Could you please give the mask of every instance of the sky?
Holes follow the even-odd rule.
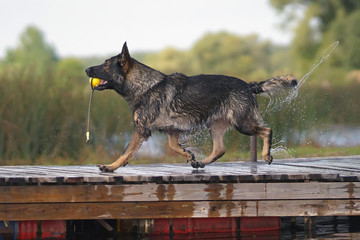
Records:
[[[188,49],[206,33],[213,32],[226,31],[240,35],[257,34],[263,39],[268,39],[275,43],[282,44],[288,44],[291,40],[291,33],[281,29],[280,24],[283,19],[270,5],[268,0],[132,0],[10,0],[0,0],[0,58],[5,56],[7,49],[16,47],[19,43],[19,37],[28,25],[33,25],[40,29],[44,34],[46,42],[50,43],[55,48],[58,55],[62,57],[75,56],[81,57],[86,56],[100,56],[120,52],[123,44],[126,40],[130,51],[157,51],[171,46],[180,49]]]

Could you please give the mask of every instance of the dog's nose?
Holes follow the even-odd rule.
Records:
[[[89,76],[91,72],[91,68],[87,68],[85,71],[88,76]]]

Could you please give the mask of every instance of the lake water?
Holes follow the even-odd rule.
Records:
[[[313,130],[312,131],[307,133],[308,137],[308,138],[312,139],[320,146],[326,146],[345,147],[360,146],[360,127],[353,127],[333,126],[329,126],[331,127],[321,129]]]
[[[281,218],[281,229],[274,231],[243,232],[239,233],[219,233],[187,234],[176,234],[172,236],[167,235],[147,236],[125,235],[114,236],[110,233],[108,233],[94,221],[86,221],[87,225],[82,227],[78,225],[77,229],[81,229],[77,233],[71,233],[67,234],[68,238],[76,240],[83,239],[116,240],[133,240],[137,239],[148,240],[203,240],[207,239],[218,240],[223,240],[227,239],[236,240],[267,240],[280,239],[284,240],[297,239],[323,239],[360,240],[360,216],[338,216],[336,217],[318,217],[316,228],[313,230],[308,230],[304,229],[304,218],[302,217],[293,218],[287,217]],[[115,222],[112,220],[107,221],[114,226],[116,226]],[[88,233],[81,232],[82,229]]]
[[[311,129],[306,131],[296,132],[293,134],[291,141],[297,143],[301,145],[305,145],[307,144],[322,147],[349,147],[360,146],[360,127],[340,126],[335,126],[326,127]],[[139,156],[154,157],[162,157],[165,155],[164,148],[167,144],[167,137],[164,135],[159,135],[155,134],[145,142],[136,154]],[[287,149],[292,147],[287,143],[289,139],[282,139],[278,144],[275,140],[273,143],[273,154],[275,154],[276,158],[291,158],[291,152],[287,151]],[[119,148],[113,147],[116,151],[119,151]],[[283,153],[286,153],[286,156],[282,156]]]

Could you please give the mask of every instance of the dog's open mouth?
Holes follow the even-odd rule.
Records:
[[[107,81],[102,79],[99,80],[101,80],[100,83],[95,87],[107,84]]]
[[[91,86],[95,89],[99,90],[103,88],[101,87],[103,87],[109,82],[100,78],[92,77],[90,77],[89,82]]]

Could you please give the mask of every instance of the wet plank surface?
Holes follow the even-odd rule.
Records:
[[[330,216],[359,215],[360,201],[344,200],[335,200],[331,201],[319,200],[301,200],[285,201],[282,200],[278,201],[200,201],[192,202],[188,201],[174,202],[148,202],[144,203],[134,202],[106,203],[74,203],[68,204],[64,203],[50,204],[8,204],[5,209],[0,206],[0,220],[54,220],[77,219],[142,219],[165,218],[197,218],[238,217],[244,216],[249,217],[290,216]]]
[[[188,164],[166,164],[130,165],[119,169],[112,173],[101,173],[96,166],[6,166],[0,167],[0,185],[6,185],[23,184],[27,185],[36,184],[86,184],[111,183],[115,184],[128,183],[222,183],[251,182],[281,182],[304,181],[360,181],[360,156],[352,156],[350,157],[340,157],[276,160],[273,164],[269,165],[261,161],[257,163],[245,162],[214,163],[202,169],[195,170]]]
[[[325,216],[360,215],[360,156],[277,160],[272,164],[243,162],[215,163],[197,171],[186,164],[169,164],[129,165],[112,173],[100,173],[96,166],[0,166],[0,220],[103,219],[127,219],[209,217],[274,216]]]
[[[163,202],[180,201],[219,201],[234,200],[238,201],[247,200],[262,200],[313,199],[360,199],[360,182],[319,182],[299,183],[234,183],[227,184],[223,183],[191,184],[157,184],[153,183],[145,184],[98,185],[68,185],[24,186],[4,186],[0,187],[0,203],[54,203],[69,202],[73,203],[90,202],[141,202],[159,201]]]

